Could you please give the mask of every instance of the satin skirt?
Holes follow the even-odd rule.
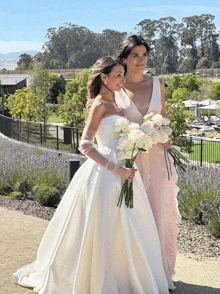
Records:
[[[41,294],[153,294],[169,294],[168,282],[163,263],[160,240],[152,209],[140,173],[136,173],[134,180],[134,209],[128,209],[123,201],[121,208],[117,207],[120,192],[123,184],[123,180],[97,164],[89,158],[77,172],[68,187],[45,233],[38,249],[36,261],[19,269],[13,276],[18,284],[27,287],[33,287],[35,292]]]

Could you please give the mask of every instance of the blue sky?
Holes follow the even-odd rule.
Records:
[[[220,30],[220,0],[214,0],[210,1],[198,0],[173,1],[169,0],[163,1],[159,0],[155,1],[133,1],[129,0],[123,1],[113,0],[107,1],[65,0],[61,1],[55,0],[37,0],[33,1],[29,0],[9,0],[1,2],[0,9],[0,53],[16,52],[26,50],[40,50],[43,44],[46,40],[47,29],[53,27],[57,28],[66,22],[86,27],[95,32],[101,32],[105,29],[114,29],[119,31],[134,32],[136,24],[145,19],[149,18],[153,20],[169,16],[176,18],[178,22],[181,22],[182,18],[188,16],[206,14],[211,14],[215,16],[214,22],[218,30]]]

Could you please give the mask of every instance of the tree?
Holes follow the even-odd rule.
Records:
[[[201,87],[202,83],[197,77],[192,74],[188,73],[189,74],[184,75],[181,81],[181,88],[185,88],[189,91],[191,92],[194,91],[199,91],[200,89],[200,85]]]
[[[178,72],[185,73],[190,73],[194,71],[196,62],[197,62],[197,59],[193,59],[193,56],[191,55],[187,58],[182,60],[181,64],[179,65]]]
[[[215,24],[213,22],[215,16],[210,14],[203,14],[199,16],[195,15],[194,16],[186,17],[182,19],[183,23],[181,29],[181,45],[186,48],[190,45],[191,49],[188,55],[189,56],[191,55],[194,61],[194,70],[196,65],[196,61],[198,58],[207,57],[210,63],[214,61],[219,61],[219,47],[217,43],[219,36],[216,30]]]
[[[32,61],[32,56],[26,53],[22,54],[19,57],[19,61],[17,63],[17,68],[20,69],[28,69],[29,65]]]
[[[68,82],[65,95],[63,99],[63,101],[60,101],[61,103],[60,107],[59,112],[60,117],[64,120],[66,126],[72,127],[75,126],[82,126],[83,116],[83,111],[86,105],[88,92],[87,91],[87,84],[92,71],[87,69],[84,69],[76,78],[74,81]]]
[[[37,121],[37,117],[38,117],[37,113],[37,109],[39,101],[38,97],[31,92],[30,88],[24,88],[26,87],[23,88],[18,90],[13,94],[9,96],[6,102],[6,106],[9,110],[10,113],[13,118],[25,119],[26,120],[33,121],[31,120]]]
[[[217,82],[213,84],[211,93],[210,98],[214,100],[220,100],[220,82]]]
[[[207,57],[203,57],[200,59],[199,60],[197,64],[196,68],[201,69],[206,69],[210,67],[208,58]]]
[[[171,127],[173,131],[173,135],[174,137],[178,137],[183,134],[184,134],[187,128],[186,120],[187,116],[185,113],[185,105],[181,102],[189,97],[189,93],[187,89],[181,88],[179,88],[175,90],[174,91],[170,100],[169,98],[166,104],[166,111],[171,122]]]
[[[32,93],[36,94],[37,92],[37,88],[39,88],[40,90],[44,90],[43,89],[48,91],[48,87],[49,88],[52,86],[48,83],[50,82],[49,74],[44,65],[42,62],[34,62],[33,66],[32,77],[31,81],[30,82],[30,88],[32,92]]]
[[[49,95],[48,99],[47,99],[49,103],[57,104],[58,103],[57,98],[60,94],[65,92],[65,88],[62,85],[62,81],[60,77],[57,74],[53,74],[49,73],[49,85],[51,85],[50,92],[49,90]]]
[[[157,73],[166,73],[175,72],[178,66],[178,48],[177,43],[179,26],[176,22],[176,19],[172,17],[167,17],[165,18],[161,18],[158,20],[151,21],[150,19],[146,19],[138,24],[139,28],[139,33],[145,37],[151,48],[151,53],[149,59],[150,64],[157,68]]]
[[[173,92],[180,87],[181,87],[181,79],[180,75],[175,75],[177,76],[174,76],[167,81],[168,85],[169,86],[165,88],[165,99],[168,100],[166,99],[171,99],[172,97]]]
[[[213,62],[211,66],[211,68],[220,68],[220,62]]]

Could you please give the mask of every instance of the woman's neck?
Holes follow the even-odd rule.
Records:
[[[107,89],[106,87],[102,86],[100,91],[99,94],[100,95],[107,100],[111,101],[115,101],[115,94]]]
[[[139,83],[143,81],[144,79],[143,73],[141,72],[132,72],[134,71],[130,72],[128,71],[125,76],[125,79],[127,83]]]

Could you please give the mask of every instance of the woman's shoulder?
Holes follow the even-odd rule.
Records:
[[[104,99],[103,96],[99,95],[95,97],[94,102],[92,105],[93,106],[93,110],[100,111],[105,111],[108,106],[110,102]]]

